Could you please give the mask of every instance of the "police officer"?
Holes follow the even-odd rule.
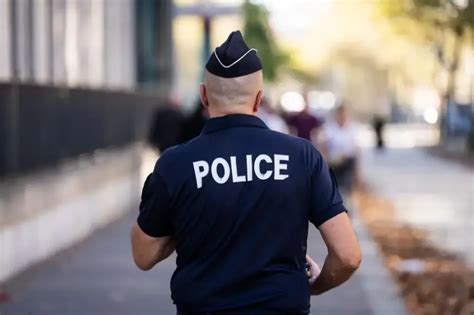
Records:
[[[165,151],[157,162],[153,172],[145,183],[137,222],[132,229],[132,249],[135,262],[140,269],[148,270],[177,250],[176,268],[171,281],[172,298],[179,314],[246,315],[309,314],[310,295],[323,293],[347,280],[360,263],[360,251],[333,175],[318,151],[308,141],[272,131],[256,116],[263,94],[262,66],[255,49],[249,49],[239,31],[231,33],[227,40],[212,53],[206,65],[205,79],[200,89],[201,99],[211,118],[199,136],[188,142]],[[328,248],[328,254],[320,274],[317,265],[305,254],[309,221],[319,229]],[[306,270],[307,262],[313,275],[308,281]]]

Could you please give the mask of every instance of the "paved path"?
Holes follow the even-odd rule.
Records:
[[[133,264],[130,256],[129,235],[129,227],[134,218],[131,214],[95,233],[92,237],[78,245],[25,272],[8,283],[7,288],[13,299],[9,302],[0,304],[0,314],[137,314],[157,314],[162,315],[175,314],[174,307],[170,299],[169,288],[170,277],[174,267],[174,259],[171,258],[160,264],[152,271],[146,272],[139,271]],[[371,309],[373,304],[368,301],[365,284],[371,284],[386,287],[383,282],[376,279],[369,281],[373,274],[368,276],[367,271],[374,268],[366,264],[357,275],[347,284],[321,297],[312,299],[312,314],[329,315],[385,315],[399,315],[403,313],[374,313]],[[309,240],[310,254],[320,262],[324,259],[325,249],[318,233],[314,228]],[[369,253],[368,246],[363,246],[367,253],[366,258],[374,253]]]
[[[462,164],[447,160],[431,155],[427,150],[420,148],[410,149],[388,149],[383,152],[378,152],[368,149],[363,152],[363,166],[364,176],[376,193],[392,201],[395,207],[395,219],[401,222],[418,226],[428,231],[433,242],[441,248],[458,253],[472,266],[474,266],[474,243],[472,235],[474,228],[474,170]]]

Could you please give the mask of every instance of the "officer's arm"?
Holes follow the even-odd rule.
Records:
[[[159,262],[165,259],[171,255],[175,249],[175,243],[171,236],[159,237],[152,237],[143,232],[136,222],[132,228],[131,239],[133,259],[136,265],[143,270],[149,270]]]
[[[359,267],[361,260],[361,254],[358,242],[346,212],[339,214],[323,223],[319,228],[321,234],[328,249],[328,253],[320,274],[313,282],[311,292],[314,296],[329,290],[347,281],[354,272]]]

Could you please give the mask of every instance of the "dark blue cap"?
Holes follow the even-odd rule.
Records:
[[[205,68],[214,75],[226,78],[230,78],[242,76],[250,74],[260,70],[262,70],[262,65],[257,53],[257,49],[249,48],[245,42],[240,31],[235,31],[230,34],[225,42],[220,46],[216,48],[209,58]]]

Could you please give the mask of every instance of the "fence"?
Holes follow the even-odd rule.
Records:
[[[148,130],[152,110],[159,102],[157,98],[135,93],[63,88],[23,84],[18,85],[6,83],[0,85],[0,177],[11,176],[56,164],[61,160],[92,152],[97,149],[124,145],[144,138]]]

